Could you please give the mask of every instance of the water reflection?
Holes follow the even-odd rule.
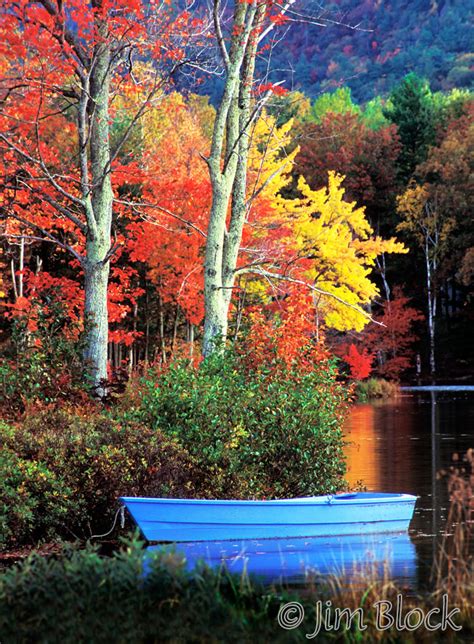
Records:
[[[416,416],[410,406],[364,404],[355,406],[351,413],[347,428],[349,441],[346,450],[348,468],[347,479],[352,486],[362,481],[372,491],[402,491],[417,494],[416,470],[419,456],[416,444]]]
[[[165,549],[176,553],[184,558],[188,569],[193,569],[200,561],[215,569],[223,565],[231,572],[239,574],[246,573],[254,575],[268,583],[305,583],[308,579],[318,575],[334,574],[344,579],[349,580],[360,577],[362,573],[379,576],[385,575],[412,585],[416,576],[416,555],[414,546],[407,534],[396,534],[356,536],[253,540],[182,543],[171,546],[150,546],[148,552]]]
[[[359,404],[352,410],[351,417],[351,429],[350,442],[347,443],[346,452],[348,467],[347,478],[351,486],[355,486],[359,483],[362,483],[362,479],[358,478],[359,474],[368,470],[373,473],[372,480],[373,490],[379,489],[380,485],[379,475],[381,471],[380,458],[381,457],[377,443],[378,438],[375,427],[375,410],[372,404]]]
[[[437,476],[439,470],[450,467],[454,453],[464,454],[468,448],[474,446],[474,393],[470,391],[450,390],[446,391],[438,389],[420,392],[406,393],[397,400],[370,405],[356,405],[348,420],[346,430],[349,443],[346,449],[349,470],[347,477],[352,485],[362,480],[370,491],[406,492],[419,496],[410,531],[417,550],[420,583],[428,578],[433,558],[439,543],[439,536],[443,533],[447,515],[448,498],[446,482]]]

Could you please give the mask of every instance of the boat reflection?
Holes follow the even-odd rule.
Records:
[[[267,583],[305,583],[309,578],[321,575],[336,575],[345,579],[361,578],[366,574],[372,576],[396,579],[412,585],[416,577],[416,556],[415,549],[407,533],[400,534],[360,535],[349,536],[253,540],[210,542],[194,542],[152,546],[146,550],[153,552],[158,550],[172,552],[184,558],[186,567],[191,570],[202,562],[212,568],[218,568],[224,565],[230,572],[240,575],[244,573],[252,574]]]

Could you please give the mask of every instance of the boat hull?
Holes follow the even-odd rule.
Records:
[[[308,537],[343,535],[372,534],[387,532],[402,532],[407,530],[412,517],[416,500],[415,496],[404,494],[366,493],[265,501],[166,499],[138,497],[120,497],[147,541],[213,541],[217,540]]]

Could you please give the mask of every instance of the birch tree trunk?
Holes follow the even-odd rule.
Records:
[[[429,303],[429,321],[428,319],[430,350],[429,356],[430,372],[433,377],[436,370],[436,331],[437,301],[438,297],[437,288],[438,258],[441,251],[441,236],[440,225],[436,203],[432,207],[428,202],[425,207],[431,224],[430,229],[427,233],[427,240],[425,248],[427,265],[428,295]]]
[[[233,34],[229,54],[221,40],[221,46],[226,67],[226,79],[222,98],[215,117],[210,157],[208,161],[212,190],[212,204],[207,235],[204,279],[205,311],[204,334],[202,351],[205,357],[222,347],[227,337],[229,308],[235,279],[235,272],[246,213],[246,189],[250,128],[252,124],[251,111],[251,95],[259,28],[265,12],[265,5],[253,2],[236,4],[234,12]],[[218,24],[216,29],[219,38]],[[228,214],[231,220],[227,223]]]
[[[435,355],[436,337],[435,332],[437,300],[436,294],[433,283],[433,275],[436,269],[436,263],[433,267],[433,262],[430,256],[429,242],[427,237],[425,244],[426,277],[427,287],[428,321],[429,349],[429,357],[430,371],[431,375],[434,375],[436,371],[436,360]]]
[[[110,170],[109,109],[110,93],[110,48],[107,43],[106,23],[101,22],[99,26],[99,32],[104,39],[96,45],[90,76],[90,99],[88,103],[90,123],[90,155],[91,189],[87,199],[87,205],[89,209],[86,239],[86,253],[83,263],[84,273],[86,338],[85,342],[84,359],[88,376],[91,380],[97,396],[102,397],[106,394],[107,367],[108,319],[107,293],[110,267],[109,260],[111,248],[111,233],[113,202],[113,194]]]

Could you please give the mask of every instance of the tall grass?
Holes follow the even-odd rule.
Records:
[[[376,399],[387,399],[395,397],[401,392],[397,383],[383,379],[370,378],[367,380],[357,382],[356,389],[356,397],[359,402],[365,402]]]
[[[469,449],[462,460],[455,454],[454,459],[456,464],[450,467],[448,471],[442,471],[438,475],[447,478],[450,503],[446,526],[433,568],[433,579],[435,587],[435,593],[439,595],[447,593],[452,601],[470,618],[474,618],[474,555],[474,449]]]

